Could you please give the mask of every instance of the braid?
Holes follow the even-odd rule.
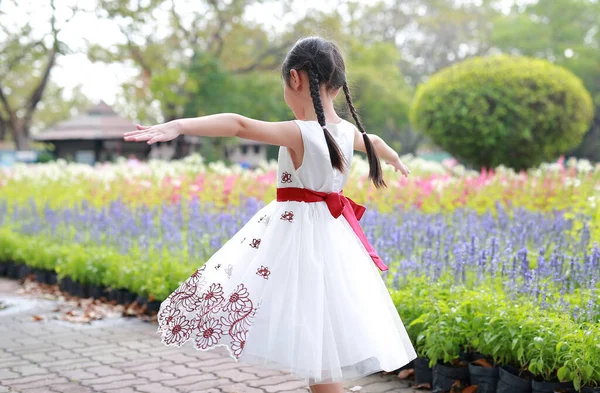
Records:
[[[309,84],[310,92],[318,122],[321,126],[324,132],[325,138],[329,152],[332,167],[339,170],[340,172],[344,172],[346,164],[345,159],[341,151],[339,146],[326,127],[326,121],[319,89],[320,84],[319,81],[318,72],[313,64],[309,64],[307,71],[309,78]]]
[[[385,187],[386,185],[383,179],[381,164],[377,152],[365,130],[354,106],[347,83],[343,82],[343,90],[352,116],[358,128],[362,135],[369,164],[369,177],[377,188]]]

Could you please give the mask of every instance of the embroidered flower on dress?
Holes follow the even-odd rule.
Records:
[[[221,264],[217,264],[215,267],[215,270],[218,270],[221,266]]]
[[[288,172],[283,172],[283,173],[281,177],[281,182],[284,183],[291,183],[292,181],[292,175]]]
[[[253,239],[251,243],[250,242],[250,247],[257,249],[259,248],[261,241],[261,239],[255,239],[257,238]]]
[[[232,336],[233,339],[231,343],[231,349],[234,354],[236,358],[239,358],[244,349],[246,338],[246,331],[240,331]]]
[[[177,317],[172,321],[172,325],[165,331],[164,335],[164,339],[165,343],[170,344],[175,344],[180,345],[189,339],[190,334],[192,326],[191,321],[186,319],[185,316],[182,315]]]
[[[285,211],[284,214],[282,214],[280,219],[285,221],[292,222],[294,217],[294,215],[292,211]]]
[[[195,311],[201,304],[201,300],[196,294],[197,288],[194,286],[182,286],[180,291],[177,291],[172,294],[171,303],[175,305],[175,307],[182,306],[186,311],[191,312]]]
[[[231,278],[233,266],[231,263],[225,270],[226,273],[228,278]]]
[[[196,337],[195,341],[197,346],[202,349],[207,349],[207,348],[215,345],[223,335],[222,324],[218,320],[213,318],[209,318],[209,319],[203,322],[199,323],[198,328],[199,331]]]
[[[271,273],[267,267],[261,265],[261,267],[257,269],[257,270],[256,274],[261,276],[266,279],[268,279],[268,277],[270,274]]]
[[[237,312],[243,309],[249,301],[247,288],[243,284],[239,284],[234,292],[230,294],[229,298],[227,300],[223,306],[223,310],[229,311],[233,311]]]
[[[223,293],[223,289],[220,283],[213,283],[209,288],[202,298],[207,306],[211,307],[220,302],[224,300]]]
[[[166,324],[164,325],[170,326],[170,325],[174,318],[178,317],[181,313],[182,312],[178,309],[174,309],[170,304],[163,308],[159,314],[158,318],[162,323],[160,324]]]
[[[187,279],[185,283],[189,286],[196,286],[196,288],[199,284],[203,284],[205,282],[205,278],[203,277],[202,272],[204,269],[204,265],[202,268],[198,269]]]

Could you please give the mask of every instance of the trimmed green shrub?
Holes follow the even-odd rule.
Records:
[[[581,142],[593,118],[593,105],[591,97],[579,78],[563,68],[544,60],[506,55],[473,58],[441,70],[418,88],[410,112],[410,118],[413,126],[432,138],[434,142],[458,159],[476,167],[492,167],[503,165],[519,170],[528,168],[556,158],[574,148]]]

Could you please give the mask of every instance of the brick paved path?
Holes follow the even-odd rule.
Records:
[[[48,313],[58,305],[56,301],[13,295],[20,286],[16,281],[0,278],[0,302],[10,306],[0,312],[0,392],[39,393],[88,393],[95,392],[118,393],[175,393],[179,392],[216,393],[273,393],[277,392],[300,393],[310,392],[302,382],[285,373],[238,363],[226,356],[224,348],[206,352],[197,351],[188,345],[181,348],[167,347],[160,343],[160,337],[155,334],[156,325],[133,318],[110,318],[83,325],[50,319],[36,322],[32,315]],[[351,383],[346,386],[348,392],[355,391],[362,393],[404,393],[415,392],[393,375],[376,374]]]

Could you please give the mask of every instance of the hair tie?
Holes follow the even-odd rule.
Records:
[[[366,135],[366,131],[364,130],[359,131],[364,135]]]
[[[325,130],[327,128],[325,127],[327,126],[323,125],[320,127]]]

